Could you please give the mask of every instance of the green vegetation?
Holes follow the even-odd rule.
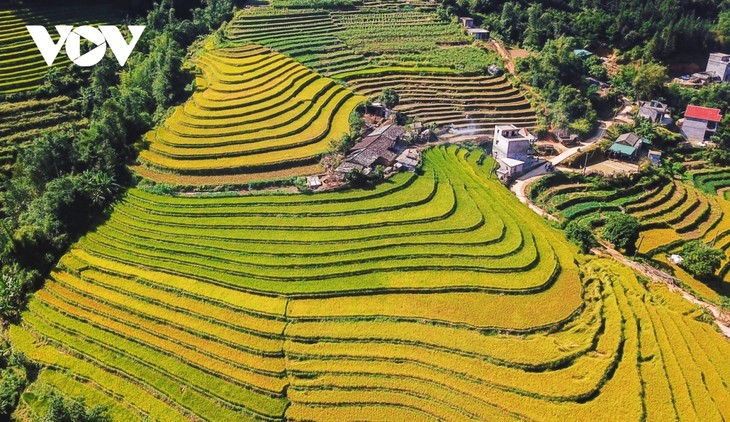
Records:
[[[703,54],[727,46],[730,24],[725,6],[720,0],[710,0],[690,3],[667,0],[653,0],[646,2],[638,2],[631,0],[620,0],[604,4],[586,0],[559,3],[536,0],[524,2],[503,2],[442,0],[442,7],[445,11],[461,15],[466,13],[477,14],[484,20],[483,24],[497,32],[502,39],[509,43],[521,44],[537,50],[541,49],[546,43],[563,35],[574,37],[581,46],[589,48],[604,47],[616,49],[628,58],[651,60],[675,58],[680,55]]]
[[[694,240],[684,244],[681,250],[681,255],[684,259],[682,264],[690,273],[699,278],[706,278],[713,275],[720,267],[722,261],[725,256],[722,250],[715,249],[700,241]]]
[[[590,249],[596,242],[594,235],[591,229],[587,224],[574,221],[570,221],[565,228],[566,237],[573,242],[578,245],[583,253],[588,253]]]
[[[612,243],[615,247],[629,250],[633,250],[639,234],[640,226],[638,219],[634,216],[618,213],[609,215],[602,231],[602,237]]]

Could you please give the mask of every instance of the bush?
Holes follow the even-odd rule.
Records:
[[[607,220],[602,232],[602,237],[613,244],[617,248],[626,250],[632,252],[639,234],[640,226],[639,222],[636,217],[625,214],[617,213],[611,215]]]
[[[77,400],[71,399],[65,399],[58,394],[52,393],[50,397],[50,405],[44,421],[51,422],[109,422],[113,419],[107,415],[106,407],[98,406],[90,409],[87,407],[83,398]]]
[[[595,243],[595,238],[591,229],[591,228],[584,224],[572,221],[567,224],[565,230],[566,236],[569,240],[578,245],[582,253],[588,253],[590,249]]]
[[[682,266],[690,273],[699,278],[706,278],[711,276],[720,268],[721,262],[725,255],[721,250],[715,249],[704,243],[698,240],[694,240],[686,243],[681,250],[681,255],[684,259]]]
[[[394,89],[390,88],[386,88],[382,93],[380,97],[380,101],[389,109],[393,108],[399,104],[399,95]]]

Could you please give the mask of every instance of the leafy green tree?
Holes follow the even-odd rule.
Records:
[[[608,217],[601,234],[604,239],[610,242],[617,248],[624,249],[630,252],[634,249],[639,234],[640,226],[639,222],[636,217],[627,214],[619,213],[614,213]]]
[[[584,224],[575,221],[571,221],[566,225],[565,230],[566,236],[569,240],[578,245],[583,253],[587,253],[590,251],[591,247],[595,245],[595,238],[591,229],[591,228]]]
[[[665,82],[669,80],[666,69],[667,68],[657,63],[648,63],[639,67],[632,81],[632,87],[638,99],[651,99],[658,95],[662,90]]]
[[[398,105],[400,100],[399,95],[394,89],[390,88],[385,88],[379,98],[382,103],[389,109],[392,109]]]
[[[688,271],[697,277],[702,278],[706,278],[713,275],[720,267],[722,260],[725,255],[723,251],[711,247],[702,241],[696,240],[685,243],[681,251],[681,255],[684,260],[682,264]]]
[[[9,420],[9,418],[18,402],[21,395],[27,384],[27,379],[24,373],[17,368],[5,368],[0,374],[1,378],[0,383],[0,414]]]
[[[500,28],[500,32],[505,42],[510,44],[518,42],[523,31],[524,33],[522,21],[522,8],[518,3],[509,1],[511,2],[504,3],[499,21]]]
[[[53,393],[50,396],[48,413],[46,414],[45,421],[48,422],[111,422],[111,418],[107,413],[107,409],[102,406],[97,406],[89,409],[86,405],[84,399],[65,399],[60,395]]]

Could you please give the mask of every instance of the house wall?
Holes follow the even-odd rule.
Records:
[[[524,161],[528,160],[528,152],[530,148],[530,144],[529,140],[516,140],[508,141],[502,137],[497,137],[494,142],[493,149],[495,159],[509,158]]]
[[[721,77],[723,81],[730,81],[730,63],[720,60],[720,58],[710,55],[706,69],[707,73],[713,71],[717,75]]]
[[[690,118],[686,118],[683,124],[681,129],[681,133],[685,138],[693,140],[704,140],[706,135],[707,127],[707,121]]]

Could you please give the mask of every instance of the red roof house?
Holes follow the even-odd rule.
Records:
[[[701,120],[711,121],[716,122],[721,122],[722,116],[719,109],[690,105],[689,104],[685,112],[685,118],[691,118]]]
[[[685,114],[685,118],[681,128],[681,132],[684,137],[691,141],[702,141],[710,137],[716,132],[718,123],[723,119],[719,109],[690,105],[688,105]]]

